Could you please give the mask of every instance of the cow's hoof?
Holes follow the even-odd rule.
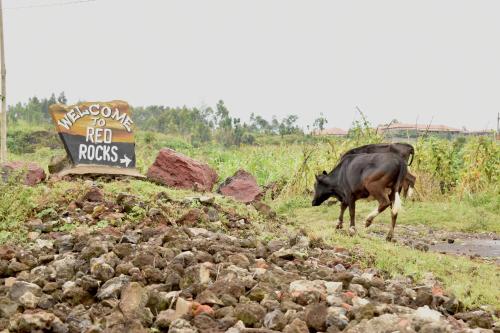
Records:
[[[365,227],[367,228],[372,225],[373,220],[366,220],[365,223]]]
[[[339,221],[337,221],[336,228],[337,229],[343,229],[343,222]]]
[[[354,227],[350,227],[349,230],[349,236],[354,236],[356,233],[356,228]]]
[[[386,236],[386,241],[391,242],[392,242],[393,238],[393,235],[389,234]]]

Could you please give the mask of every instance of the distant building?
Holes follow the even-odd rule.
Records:
[[[491,130],[484,130],[480,131],[463,131],[463,134],[469,136],[486,136],[495,137],[495,131]]]
[[[448,126],[442,125],[424,125],[414,124],[396,123],[392,123],[388,125],[379,125],[377,128],[377,132],[383,134],[387,136],[404,137],[412,137],[423,134],[433,134],[443,136],[448,136],[448,137],[461,134],[464,132],[460,129],[454,128]]]
[[[312,132],[313,135],[330,136],[343,137],[347,136],[348,132],[346,130],[338,128],[327,128],[329,129],[320,130],[316,130]]]

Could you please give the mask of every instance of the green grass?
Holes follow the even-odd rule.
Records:
[[[75,180],[70,182],[66,181],[39,184],[33,188],[13,183],[7,184],[0,183],[0,244],[8,242],[25,242],[28,231],[25,223],[36,218],[57,220],[60,212],[65,210],[69,203],[82,197],[90,189],[91,183],[81,180]],[[93,182],[103,189],[107,200],[114,201],[119,193],[131,194],[137,197],[138,202],[142,202],[145,209],[137,206],[137,210],[126,213],[124,223],[137,223],[143,220],[149,208],[158,208],[164,204],[156,201],[156,193],[165,192],[175,203],[168,206],[168,218],[175,221],[191,208],[201,208],[199,202],[193,200],[190,205],[181,204],[186,198],[201,195],[189,190],[180,190],[158,185],[147,181],[131,179],[122,181],[104,182],[97,180]],[[243,217],[252,222],[252,229],[247,231],[255,236],[268,237],[273,233],[274,223],[267,223],[265,217],[260,215],[254,207],[237,202],[230,198],[215,194],[207,194],[215,196],[215,203],[220,206],[223,211]],[[59,227],[59,231],[70,231],[79,227],[85,227],[76,223]],[[107,226],[106,221],[101,221],[95,226],[98,228]],[[220,215],[223,222],[227,222],[224,216]],[[210,229],[213,225],[205,225]]]
[[[78,197],[85,188],[82,182],[69,183],[67,182],[59,182],[54,185],[46,184],[40,184],[34,187],[30,187],[16,184],[4,184],[0,183],[0,244],[10,241],[15,242],[24,241],[27,233],[23,224],[34,218],[42,217],[52,211],[63,201],[69,201]]]
[[[500,233],[500,210],[492,210],[487,207],[475,207],[466,201],[451,200],[442,202],[409,202],[404,206],[404,210],[398,219],[398,223],[409,225],[416,225],[420,224],[433,229],[443,229],[451,231],[470,232],[491,232]],[[389,215],[387,212],[384,217],[387,221],[390,219]]]
[[[444,198],[440,201],[429,201],[423,202],[407,200],[403,202],[403,209],[398,217],[397,224],[414,226],[419,225],[436,230],[442,230],[479,233],[480,232],[489,232],[500,233],[500,210],[499,203],[500,197],[492,194],[490,199],[478,199],[460,200],[454,197]],[[331,206],[324,204],[320,207],[310,208],[312,197],[300,196],[295,196],[273,203],[274,207],[278,212],[292,217],[297,214],[296,210],[303,208],[305,212],[311,213],[313,212],[320,213],[324,219],[332,223],[338,219],[340,208],[338,203]],[[362,226],[365,218],[377,205],[377,201],[357,201],[356,206],[356,221],[358,226]],[[384,224],[390,225],[390,211],[388,209],[375,219],[373,225]],[[345,211],[344,221],[349,221],[348,209]],[[483,202],[478,205],[478,201]]]
[[[338,207],[326,207],[296,208],[291,215],[296,227],[305,228],[311,236],[321,237],[330,243],[351,249],[360,250],[362,254],[360,260],[366,266],[374,266],[394,277],[400,275],[409,276],[418,281],[422,279],[427,272],[433,273],[444,285],[447,290],[461,299],[467,307],[475,307],[487,304],[497,309],[500,309],[500,289],[493,287],[500,285],[500,269],[497,265],[471,261],[464,257],[457,257],[429,252],[423,252],[416,250],[367,235],[364,230],[364,226],[358,224],[358,235],[350,237],[344,233],[336,231],[334,223],[338,214]],[[407,212],[401,214],[401,223],[411,223],[409,217],[414,209],[420,211],[422,216],[430,218],[436,208],[442,208],[444,204],[421,204],[417,207],[409,207]],[[362,221],[361,217],[373,207],[373,202],[371,206],[362,203],[357,221]],[[374,223],[389,223],[389,216],[379,216]],[[440,227],[449,227],[454,228],[461,222],[452,222],[439,224]],[[459,217],[461,212],[455,212],[452,216]]]

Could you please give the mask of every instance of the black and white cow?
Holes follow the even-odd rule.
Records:
[[[395,153],[399,155],[410,165],[412,164],[415,152],[413,146],[409,144],[405,143],[381,143],[379,144],[370,144],[351,149],[344,153],[341,158],[354,154],[367,153],[378,153],[391,152]],[[416,177],[408,171],[402,184],[402,188],[400,192],[404,198],[412,196],[413,190],[415,186],[416,181]]]
[[[320,175],[316,176],[315,190],[312,205],[316,207],[332,196],[340,200],[341,206],[337,229],[341,229],[343,225],[343,217],[345,210],[349,207],[350,221],[349,233],[353,235],[356,231],[355,226],[355,201],[371,197],[377,200],[379,204],[377,208],[366,217],[365,226],[370,226],[374,218],[388,207],[392,206],[391,215],[392,219],[391,228],[387,236],[387,240],[392,240],[398,212],[401,207],[400,190],[407,172],[407,163],[399,154],[388,152],[389,153],[353,154],[344,156],[335,168],[329,174],[325,171]]]
[[[342,157],[353,154],[368,153],[381,153],[390,152],[395,153],[399,155],[407,162],[409,166],[412,164],[414,155],[415,153],[414,148],[412,145],[405,143],[380,143],[378,144],[369,144],[354,148],[344,153]]]

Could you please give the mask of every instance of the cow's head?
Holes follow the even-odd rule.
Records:
[[[323,173],[319,175],[316,176],[316,181],[315,185],[313,201],[312,202],[312,206],[318,206],[320,205],[329,198],[332,194],[332,188],[329,182],[329,177],[326,171],[323,171]]]

